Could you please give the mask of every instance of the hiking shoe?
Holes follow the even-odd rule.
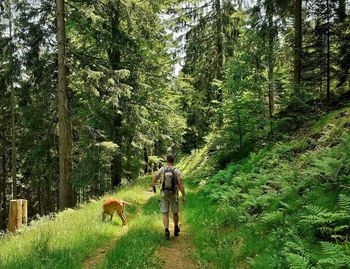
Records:
[[[174,233],[175,236],[179,236],[180,230],[178,226],[175,226]]]
[[[170,231],[169,230],[165,230],[165,240],[170,240]]]

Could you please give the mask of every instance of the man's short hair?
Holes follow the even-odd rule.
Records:
[[[173,155],[169,154],[168,156],[167,154],[166,160],[167,158],[167,162],[172,163],[174,163],[174,159]]]

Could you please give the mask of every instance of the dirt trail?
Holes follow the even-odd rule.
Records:
[[[83,269],[93,269],[97,268],[97,266],[101,264],[105,258],[105,257],[112,249],[115,245],[118,240],[128,232],[129,225],[128,227],[128,225],[121,227],[117,227],[123,229],[123,232],[111,240],[105,245],[101,247],[96,250],[94,255],[84,261]],[[130,216],[127,220],[128,224],[131,221],[141,213],[141,209],[143,204],[144,204],[152,197],[152,193],[148,192],[147,193],[147,199],[137,208],[136,213],[134,216]]]
[[[123,236],[127,232],[128,228],[127,226],[126,226],[122,228],[126,231],[122,234],[114,238],[105,245],[100,248],[96,250],[95,255],[88,259],[84,261],[83,269],[93,269],[97,268],[98,265],[102,263],[107,253],[110,252],[115,245],[119,238]]]
[[[170,225],[171,236],[169,244],[157,250],[157,255],[161,261],[161,269],[175,269],[179,268],[184,269],[195,269],[200,268],[196,264],[190,257],[190,256],[194,249],[194,246],[192,245],[190,235],[188,234],[188,230],[186,224],[181,226],[180,227],[181,231],[180,236],[176,237],[173,236],[174,226]]]
[[[172,222],[170,225],[171,235],[170,242],[165,246],[161,247],[156,251],[156,255],[161,261],[161,267],[158,269],[175,269],[179,268],[184,269],[195,269],[199,268],[196,264],[190,257],[191,253],[193,253],[194,247],[191,240],[186,224],[180,226],[181,231],[180,236],[176,237],[173,236],[174,227]],[[94,269],[98,267],[103,261],[105,257],[112,249],[115,245],[118,240],[128,232],[128,225],[122,228],[124,231],[120,234],[107,243],[107,244],[96,250],[95,254],[89,258],[84,262],[83,269]],[[137,209],[136,215],[128,217],[128,222],[131,221],[140,214],[142,210],[141,207]],[[147,200],[153,196],[150,194]]]

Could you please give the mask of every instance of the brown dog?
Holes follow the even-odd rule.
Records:
[[[106,214],[111,216],[111,220],[112,220],[114,213],[114,211],[117,211],[117,213],[121,219],[123,225],[126,225],[126,217],[124,213],[124,208],[126,204],[130,205],[132,203],[129,203],[123,200],[119,199],[112,198],[108,198],[104,201],[103,206],[103,210],[102,219],[104,220]]]

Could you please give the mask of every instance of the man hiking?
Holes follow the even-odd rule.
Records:
[[[171,155],[167,155],[167,162],[166,166],[161,168],[156,174],[153,179],[151,186],[152,190],[155,185],[160,178],[160,210],[163,215],[163,222],[165,230],[165,239],[168,240],[170,239],[169,223],[169,210],[171,210],[173,214],[174,227],[174,235],[178,236],[180,232],[179,225],[179,205],[178,200],[179,198],[178,191],[180,191],[182,195],[182,204],[184,205],[186,202],[186,197],[184,188],[183,183],[183,179],[180,170],[174,167],[174,157]]]

